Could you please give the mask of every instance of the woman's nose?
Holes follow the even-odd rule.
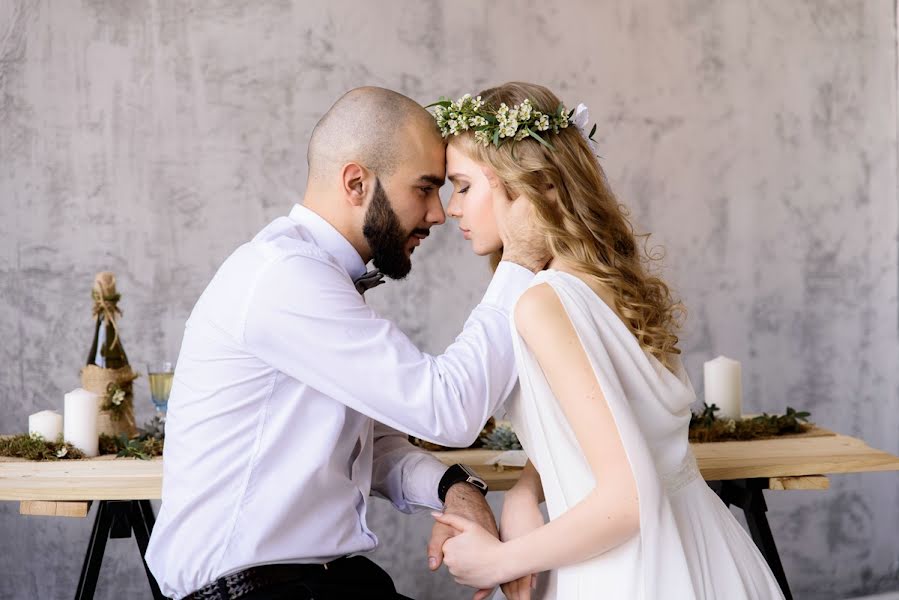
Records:
[[[450,217],[457,218],[462,218],[461,202],[457,199],[457,195],[453,194],[450,199],[450,201],[447,206],[447,213]]]

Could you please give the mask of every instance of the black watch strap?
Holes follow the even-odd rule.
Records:
[[[454,464],[446,470],[438,485],[438,496],[441,502],[445,503],[447,493],[450,487],[458,483],[466,482],[470,484],[479,490],[483,495],[487,495],[488,487],[486,482],[467,466],[460,464]]]

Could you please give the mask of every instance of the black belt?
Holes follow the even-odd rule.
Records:
[[[270,586],[300,579],[305,575],[318,573],[329,568],[332,563],[319,564],[286,564],[264,565],[248,568],[241,571],[224,576],[196,591],[186,596],[183,600],[237,600],[253,592],[264,589]]]

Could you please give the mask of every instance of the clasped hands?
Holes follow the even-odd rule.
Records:
[[[459,484],[449,489],[443,513],[432,512],[435,522],[428,547],[429,567],[432,571],[445,564],[457,583],[478,589],[472,600],[483,600],[489,597],[497,585],[501,585],[503,592],[509,600],[530,600],[532,591],[536,584],[536,575],[522,572],[520,566],[508,550],[507,545],[501,540],[492,511],[480,493],[468,484]],[[535,499],[507,494],[502,513],[502,539],[506,541],[524,535],[545,523]]]

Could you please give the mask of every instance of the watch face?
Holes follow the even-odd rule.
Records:
[[[487,486],[484,481],[477,477],[471,477],[468,479],[468,483],[482,490],[487,490]]]
[[[459,464],[461,468],[468,476],[467,482],[482,490],[487,490],[487,486],[485,481],[475,472],[467,466]]]

